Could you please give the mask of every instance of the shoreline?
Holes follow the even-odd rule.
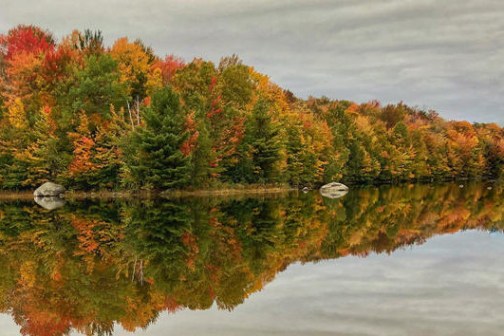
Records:
[[[154,190],[148,190],[132,191],[124,190],[114,191],[106,190],[86,191],[70,190],[61,195],[61,199],[72,200],[101,199],[105,200],[124,199],[175,199],[180,198],[203,197],[253,196],[270,195],[275,195],[293,192],[302,192],[302,190],[291,186],[241,185],[235,187],[231,186],[222,186],[222,188],[194,189],[180,189],[164,191]],[[394,185],[427,184],[434,185],[456,183],[468,184],[471,183],[483,183],[498,184],[501,179],[465,179],[467,180],[429,181],[409,181],[398,183],[364,184],[366,183],[349,183],[348,186],[352,189],[356,189],[373,187],[377,188],[386,185],[392,186]],[[22,190],[20,191],[0,191],[0,201],[25,201],[34,199],[33,191],[29,190]],[[314,188],[310,191],[318,191],[319,188]]]
[[[223,197],[230,196],[267,195],[282,194],[299,190],[291,187],[245,187],[243,188],[200,189],[194,190],[152,191],[109,191],[105,190],[97,191],[66,191],[60,198],[68,200],[103,199],[144,199],[159,198],[164,199],[194,197],[207,197],[212,196]],[[34,200],[33,192],[29,191],[0,191],[0,201],[17,201]]]

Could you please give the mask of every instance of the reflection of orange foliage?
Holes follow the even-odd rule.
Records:
[[[184,232],[184,233],[181,238],[182,240],[183,245],[188,248],[189,252],[188,253],[187,261],[187,265],[189,269],[194,270],[195,268],[195,260],[197,255],[199,251],[199,248],[197,244],[197,239],[192,233],[188,232]]]
[[[98,249],[99,245],[95,238],[94,229],[98,222],[75,217],[72,220],[72,226],[77,230],[78,234],[77,238],[80,244],[79,245],[84,252],[87,253],[93,252]]]
[[[33,262],[26,262],[21,265],[20,270],[20,276],[19,283],[24,287],[34,287],[36,280],[36,264]]]
[[[21,328],[21,335],[38,336],[48,336],[63,335],[67,333],[71,326],[71,322],[56,312],[52,312],[46,311],[42,306],[42,311],[34,307],[31,307],[31,309],[27,309],[26,314],[24,317],[24,323]]]
[[[145,328],[157,315],[160,310],[164,309],[165,305],[165,300],[163,295],[155,291],[151,291],[149,302],[145,302],[137,301],[141,298],[136,298],[126,297],[126,316],[120,320],[120,323],[123,328],[128,331],[133,332],[140,327]]]
[[[450,233],[456,232],[461,229],[466,225],[467,221],[471,215],[471,213],[468,209],[464,208],[452,209],[448,214],[442,215],[438,223],[438,227],[443,231],[441,232]]]
[[[169,296],[168,295],[165,299],[165,309],[170,313],[174,313],[179,310],[181,309],[181,307],[173,297]]]

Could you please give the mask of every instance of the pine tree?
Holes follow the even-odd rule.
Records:
[[[131,175],[132,182],[138,186],[149,188],[162,189],[180,187],[188,184],[190,174],[189,169],[190,157],[183,154],[180,149],[188,134],[184,130],[184,119],[180,109],[179,96],[167,87],[153,94],[152,105],[144,110],[143,115],[145,124],[135,129],[130,138],[131,145],[125,148],[127,153],[125,157],[128,171]]]
[[[237,173],[242,175],[246,182],[257,183],[277,182],[280,177],[275,165],[280,158],[280,152],[281,146],[279,134],[280,131],[278,126],[272,119],[268,112],[269,105],[265,100],[260,99],[255,106],[245,125],[246,131],[245,138],[241,146],[241,159],[237,166]]]

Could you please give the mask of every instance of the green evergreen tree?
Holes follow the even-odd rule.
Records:
[[[280,157],[281,142],[279,134],[280,130],[278,125],[273,121],[271,116],[268,112],[269,106],[265,100],[260,99],[255,106],[245,125],[245,137],[240,149],[240,160],[235,171],[235,176],[241,176],[241,179],[251,183],[266,183],[277,182],[280,177],[276,165]]]
[[[182,153],[180,149],[187,136],[187,132],[184,131],[184,119],[180,109],[179,96],[167,87],[154,94],[151,106],[145,109],[143,113],[144,125],[136,128],[129,139],[131,144],[124,149],[128,152],[125,156],[127,167],[131,175],[132,181],[135,185],[149,188],[162,189],[186,186],[188,184],[190,175],[190,158]]]

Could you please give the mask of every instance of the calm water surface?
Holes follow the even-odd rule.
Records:
[[[49,211],[31,202],[0,202],[0,329],[3,335],[270,335],[502,335],[504,303],[504,185],[472,184],[462,188],[450,184],[435,186],[422,185],[357,189],[336,200],[323,199],[316,193],[246,198],[225,198],[115,202],[68,202],[61,208]]]

